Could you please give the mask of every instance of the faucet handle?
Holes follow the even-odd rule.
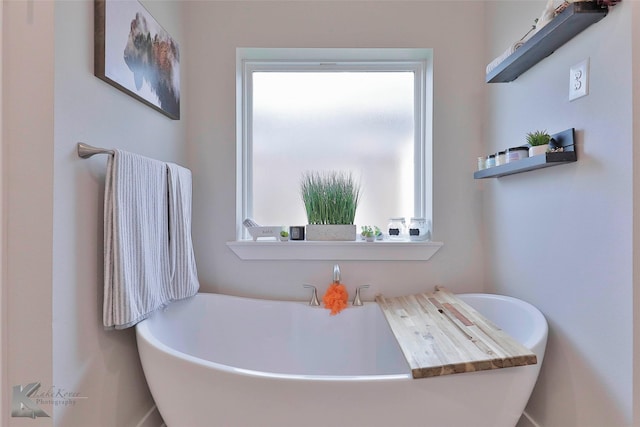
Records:
[[[368,288],[371,286],[369,285],[362,285],[364,286],[357,287],[356,290],[355,296],[352,303],[353,306],[362,306],[363,304],[360,297],[360,290],[364,288]]]
[[[315,286],[307,284],[304,284],[303,287],[305,288],[309,288],[313,289],[312,296],[309,302],[309,306],[320,306],[320,304],[317,297],[317,290]]]

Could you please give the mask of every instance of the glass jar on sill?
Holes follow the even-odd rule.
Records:
[[[395,218],[390,218],[388,228],[388,234],[390,240],[404,240],[406,232],[406,223],[404,217],[393,217]]]
[[[409,236],[410,240],[415,241],[425,241],[430,239],[430,227],[428,221],[424,218],[412,217],[409,227]]]

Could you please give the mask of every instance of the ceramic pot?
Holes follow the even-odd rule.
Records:
[[[544,154],[548,151],[549,147],[549,144],[544,144],[546,145],[534,146],[530,147],[529,150],[529,157]]]

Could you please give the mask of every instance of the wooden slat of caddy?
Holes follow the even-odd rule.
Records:
[[[438,286],[434,292],[390,298],[379,295],[375,297],[384,314],[412,371],[413,378],[421,378],[458,373],[528,365],[537,363],[536,355],[515,340],[471,307],[444,288]]]

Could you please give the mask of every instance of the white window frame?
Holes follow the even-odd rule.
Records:
[[[432,142],[432,126],[433,84],[432,49],[401,49],[391,48],[369,49],[333,48],[238,48],[236,58],[236,127],[237,149],[236,198],[236,242],[229,242],[230,248],[244,259],[275,259],[273,253],[266,258],[262,256],[242,255],[238,252],[249,243],[261,247],[272,242],[247,242],[248,234],[241,221],[251,216],[252,207],[250,198],[252,181],[252,143],[250,130],[252,126],[252,106],[251,102],[252,84],[251,74],[256,71],[291,71],[291,64],[295,63],[295,71],[409,71],[415,73],[414,94],[414,115],[417,119],[414,132],[414,216],[432,220],[433,181]],[[443,244],[435,242],[407,242],[403,245],[393,242],[395,248],[408,245],[436,248],[433,253]],[[304,247],[325,246],[350,247],[349,243],[304,242]],[[397,250],[395,256],[377,255],[374,259],[414,259],[404,251],[400,255]],[[342,259],[370,259],[359,253]],[[297,254],[294,259],[322,259],[313,255],[309,258]],[[299,252],[301,242],[293,242]],[[417,259],[425,259],[425,255],[419,255]]]

